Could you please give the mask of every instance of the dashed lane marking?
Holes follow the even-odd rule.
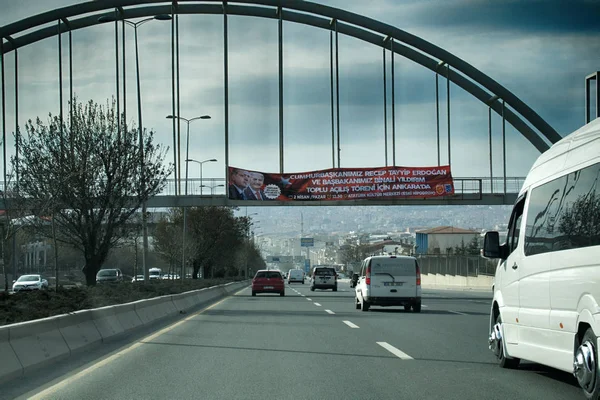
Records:
[[[336,314],[332,311],[327,309],[325,311],[328,313],[334,315],[332,314]]]
[[[353,323],[349,321],[343,321],[345,324],[351,328],[359,328],[359,326],[358,326]]]
[[[379,345],[401,359],[406,360],[412,360],[413,358],[407,354],[386,342],[375,342]]]

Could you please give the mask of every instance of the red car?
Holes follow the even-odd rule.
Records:
[[[256,296],[257,293],[278,293],[282,296],[285,296],[285,286],[283,277],[279,271],[273,270],[259,270],[256,274],[252,281],[252,296]]]

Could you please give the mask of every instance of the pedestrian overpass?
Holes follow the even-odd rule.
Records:
[[[19,102],[24,100],[19,95],[19,49],[48,38],[56,37],[59,46],[57,88],[58,109],[61,117],[68,115],[68,103],[73,100],[73,59],[78,56],[71,46],[73,35],[95,25],[109,23],[114,27],[114,50],[116,77],[114,86],[117,108],[126,120],[127,112],[138,117],[137,126],[144,127],[142,105],[143,99],[140,95],[138,70],[137,110],[127,106],[127,95],[125,59],[132,56],[125,47],[126,24],[136,28],[136,55],[137,51],[137,24],[154,19],[170,20],[171,62],[171,115],[180,115],[179,46],[179,16],[194,14],[222,15],[224,52],[223,60],[224,124],[225,165],[224,177],[192,179],[182,172],[182,164],[187,164],[187,155],[181,148],[181,118],[172,118],[174,179],[168,181],[162,192],[149,200],[147,205],[151,208],[215,205],[245,206],[368,205],[462,205],[473,204],[492,205],[513,204],[523,181],[522,177],[506,176],[507,159],[505,125],[509,124],[537,150],[543,152],[560,139],[560,135],[529,106],[501,84],[450,52],[398,28],[354,13],[308,1],[288,0],[245,0],[227,1],[191,0],[106,0],[86,2],[35,15],[0,28],[1,46],[2,126],[5,173],[3,188],[10,189],[6,176],[8,138],[10,129],[7,125],[8,109],[15,124],[13,131],[19,133],[16,124],[25,117],[19,115]],[[381,161],[386,167],[397,165],[396,107],[394,57],[403,57],[431,72],[431,79],[435,80],[437,165],[448,165],[451,169],[453,157],[469,157],[452,145],[450,83],[461,88],[487,107],[489,120],[488,145],[484,150],[489,156],[489,171],[473,171],[473,177],[454,177],[454,194],[429,198],[410,198],[310,201],[274,201],[230,200],[227,195],[230,149],[237,144],[230,140],[230,128],[228,20],[232,15],[269,19],[277,22],[278,81],[279,173],[284,174],[284,141],[287,137],[284,122],[283,87],[284,75],[283,52],[284,25],[290,22],[329,31],[331,114],[331,168],[341,168],[341,138],[343,131],[340,117],[338,36],[344,34],[382,49],[384,99],[383,103],[385,150]],[[492,112],[502,117],[502,174],[495,177],[492,165]],[[446,84],[446,110],[440,110],[439,80]],[[14,57],[13,76],[7,76],[7,59]],[[7,80],[14,81],[13,93],[8,93]],[[387,56],[391,61],[391,76],[387,76]],[[446,113],[446,126],[442,127],[440,113]],[[446,141],[448,147],[442,150],[442,141]],[[391,96],[385,91],[391,87]]]

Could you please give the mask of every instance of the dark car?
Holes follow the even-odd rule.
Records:
[[[120,269],[117,268],[113,269],[102,269],[97,273],[96,278],[96,283],[115,283],[122,282],[124,278],[122,273]]]
[[[282,296],[285,296],[285,285],[283,277],[279,271],[273,270],[259,270],[256,274],[252,281],[252,296],[256,296],[257,293],[278,293]]]

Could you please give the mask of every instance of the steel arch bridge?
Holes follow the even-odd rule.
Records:
[[[17,66],[18,49],[44,39],[56,36],[61,50],[63,34],[68,34],[69,46],[69,64],[72,65],[72,32],[109,21],[115,21],[116,89],[117,111],[119,110],[119,25],[123,24],[123,63],[125,58],[125,26],[126,20],[167,14],[171,15],[172,99],[173,115],[179,115],[179,63],[178,16],[184,14],[204,14],[223,15],[224,56],[223,61],[224,80],[225,166],[229,165],[229,149],[228,16],[250,16],[278,20],[279,114],[279,171],[283,173],[283,134],[283,22],[293,22],[330,31],[332,143],[332,163],[335,168],[337,147],[338,168],[340,163],[339,82],[334,85],[333,72],[338,72],[337,41],[340,33],[382,48],[383,63],[389,52],[392,62],[391,76],[392,84],[391,108],[392,116],[392,141],[395,143],[394,102],[394,56],[398,55],[412,61],[435,73],[437,112],[437,157],[440,165],[440,141],[438,81],[440,76],[447,80],[448,138],[447,159],[451,166],[450,105],[450,81],[489,107],[489,119],[493,111],[503,119],[503,159],[504,173],[496,190],[491,165],[491,122],[489,131],[490,161],[489,177],[458,180],[456,195],[442,198],[418,200],[381,200],[328,202],[284,202],[270,201],[269,205],[429,204],[512,204],[520,187],[520,179],[506,177],[506,157],[504,121],[509,123],[541,153],[562,137],[533,110],[515,95],[493,79],[458,57],[439,47],[405,31],[370,18],[336,8],[300,0],[251,0],[221,1],[199,0],[105,0],[88,2],[61,8],[26,18],[0,28],[0,36],[2,103],[2,125],[5,183],[6,179],[6,124],[5,57],[12,52]],[[181,152],[176,151],[176,138],[180,137],[180,124],[173,119],[173,129],[175,180],[165,194],[149,200],[149,207],[205,205],[240,205],[239,201],[230,200],[223,196],[181,196]],[[60,115],[63,115],[63,90],[62,51],[59,51],[59,79]],[[337,129],[334,120],[334,87],[338,90],[336,115]],[[260,202],[243,201],[243,205],[266,205]],[[18,105],[18,84],[15,86],[15,104]],[[395,165],[395,144],[392,150],[392,165]],[[73,97],[71,76],[69,97]],[[14,80],[18,83],[18,71],[16,67]],[[125,77],[123,77],[123,98],[125,95]],[[18,106],[14,110],[18,122]],[[140,111],[139,125],[143,127]],[[383,87],[387,87],[385,73]]]

